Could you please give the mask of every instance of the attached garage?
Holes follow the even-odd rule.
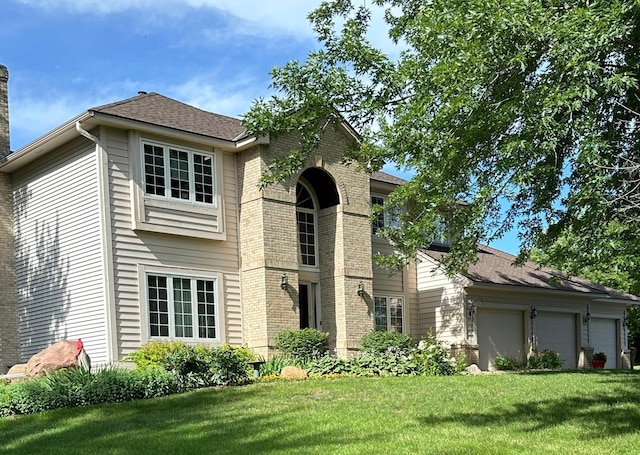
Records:
[[[494,370],[494,359],[503,355],[519,358],[522,355],[525,343],[524,328],[524,312],[518,310],[508,311],[504,310],[480,309],[477,314],[477,328],[479,351],[479,367],[483,370]]]
[[[560,356],[564,361],[562,367],[566,369],[573,369],[577,368],[577,350],[576,315],[571,313],[566,313],[544,312],[540,311],[532,322],[533,326],[533,333],[537,336],[538,344],[538,350],[541,351],[546,349],[558,352]]]
[[[617,338],[617,321],[614,319],[598,318],[592,318],[590,322],[590,343],[594,348],[594,352],[605,352],[608,358],[604,368],[617,368],[618,347]]]

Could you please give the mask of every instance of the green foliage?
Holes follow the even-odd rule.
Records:
[[[497,357],[494,361],[494,365],[497,370],[507,371],[510,370],[525,370],[548,369],[557,369],[561,368],[563,361],[558,352],[549,350],[545,350],[541,351],[533,351],[528,356],[524,356],[523,359],[519,359],[505,355]]]
[[[310,375],[320,375],[345,374],[368,377],[373,376],[395,376],[418,375],[434,376],[439,375],[452,375],[459,371],[462,364],[452,357],[448,348],[431,334],[416,346],[409,336],[393,332],[370,332],[361,339],[361,350],[356,357],[348,359],[340,359],[328,356],[313,360],[306,364],[305,368]]]
[[[607,362],[607,357],[606,353],[602,352],[597,352],[593,354],[592,359],[592,360],[603,361]]]
[[[249,380],[249,368],[248,361],[255,359],[255,355],[247,348],[236,348],[226,345],[219,347],[211,347],[203,345],[194,346],[179,342],[164,342],[154,341],[142,347],[127,358],[135,362],[138,369],[144,370],[150,368],[162,368],[173,373],[181,388],[195,388],[209,386],[243,384]]]
[[[282,355],[291,357],[295,359],[306,360],[315,359],[324,356],[328,349],[328,334],[311,328],[296,330],[284,330],[277,333],[274,342],[276,349],[278,349]]]
[[[399,250],[396,259],[387,262],[398,266],[413,259],[416,251],[437,233],[439,220],[446,222],[453,252],[444,260],[450,271],[462,270],[476,258],[477,242],[487,243],[515,227],[519,227],[524,257],[532,245],[548,243],[569,226],[589,245],[604,244],[615,237],[602,228],[609,219],[632,223],[631,232],[636,232],[640,217],[637,183],[640,172],[639,96],[640,4],[635,0],[615,0],[604,2],[558,2],[542,0],[481,0],[415,1],[375,0],[366,4],[350,0],[328,0],[308,16],[322,49],[311,51],[305,61],[293,61],[272,71],[273,98],[256,101],[244,120],[250,134],[258,136],[296,131],[300,141],[290,155],[272,162],[262,184],[288,179],[315,150],[324,131],[344,118],[361,133],[361,141],[343,154],[346,162],[354,161],[366,171],[378,170],[386,162],[395,162],[399,169],[411,171],[415,176],[387,199],[386,209],[400,213],[401,226],[383,231]],[[383,26],[396,47],[385,52],[372,44],[369,33],[373,8],[385,9]],[[463,209],[457,209],[460,200],[467,202]],[[636,246],[624,250],[640,253]]]
[[[383,331],[372,331],[364,335],[360,341],[361,350],[367,352],[374,354],[386,354],[390,352],[395,353],[409,352],[413,346],[413,342],[410,336],[404,333]]]
[[[416,355],[416,359],[419,364],[420,374],[437,376],[442,375],[451,375],[457,372],[458,366],[456,359],[451,356],[450,349],[441,342],[437,340],[430,332],[429,335],[419,343]]]
[[[142,368],[159,366],[163,364],[164,360],[170,353],[184,349],[184,343],[179,341],[153,341],[146,344],[134,352],[128,355],[125,360],[134,362],[138,368]]]
[[[61,370],[18,383],[0,386],[0,416],[16,414],[30,414],[52,409],[100,404],[163,396],[181,391],[175,375],[162,369],[149,369],[134,371],[115,368],[106,368],[93,373],[80,369]]]
[[[260,368],[260,372],[261,376],[279,376],[283,368],[286,366],[292,365],[292,360],[288,357],[278,356],[274,356],[265,362]]]
[[[494,365],[496,369],[502,371],[506,371],[521,370],[526,369],[522,361],[520,361],[516,358],[505,355],[501,355],[494,359]]]

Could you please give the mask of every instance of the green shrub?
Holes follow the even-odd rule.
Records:
[[[211,356],[209,366],[209,385],[237,385],[245,383],[249,380],[248,365],[246,358],[246,350],[243,348],[234,348],[228,345],[211,350]]]
[[[182,391],[174,374],[162,369],[128,370],[110,367],[93,373],[80,369],[61,370],[21,382],[0,387],[0,417],[15,414],[29,414],[52,409],[77,406],[84,406],[112,402],[120,402],[162,396]]]
[[[408,353],[414,346],[413,341],[409,335],[397,332],[373,331],[368,333],[360,340],[361,350],[367,352],[374,354],[399,353]]]
[[[558,352],[547,350],[541,351],[533,351],[528,355],[526,359],[521,360],[505,355],[497,357],[494,361],[494,365],[497,370],[520,370],[543,369],[558,369],[562,366],[563,361]]]
[[[134,362],[137,368],[143,369],[141,368],[164,366],[164,360],[170,353],[185,348],[185,343],[178,341],[152,341],[139,348],[138,350],[128,355],[125,360]]]
[[[305,361],[313,359],[317,359],[325,355],[328,349],[328,334],[311,328],[306,328],[297,330],[285,330],[277,333],[274,342],[276,349],[278,349],[282,355],[296,359]]]
[[[285,358],[280,356],[275,356],[265,361],[265,362],[260,368],[260,372],[261,376],[276,376],[280,375],[281,369],[288,365]]]
[[[247,382],[250,376],[250,367],[247,362],[256,358],[255,354],[248,348],[236,348],[226,345],[219,347],[212,347],[204,345],[188,345],[182,342],[172,342],[154,341],[142,347],[134,353],[128,356],[128,360],[135,361],[137,369],[142,370],[150,368],[161,368],[174,374],[180,388],[186,389],[220,385],[235,385]]]
[[[353,373],[352,361],[338,358],[327,355],[318,359],[314,359],[307,364],[305,369],[309,375],[318,375],[318,376],[334,374],[349,374]]]
[[[456,359],[451,356],[451,352],[448,346],[435,338],[431,332],[426,338],[422,339],[418,344],[415,354],[415,361],[418,362],[420,374],[427,375],[451,375],[456,373],[457,368]]]
[[[494,358],[494,366],[497,370],[506,371],[518,370],[523,369],[522,362],[521,362],[514,358],[506,355],[502,355]]]

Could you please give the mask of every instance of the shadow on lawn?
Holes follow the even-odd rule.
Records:
[[[280,409],[273,409],[273,402],[265,398],[266,407],[243,408],[242,403],[252,396],[252,402],[261,395],[269,395],[268,388],[234,388],[221,391],[203,390],[188,394],[171,396],[159,399],[145,400],[79,409],[63,409],[32,416],[20,416],[6,426],[0,425],[0,453],[43,454],[163,454],[236,454],[292,451],[337,450],[343,444],[352,443],[359,438],[370,440],[372,435],[337,434],[305,423],[306,404],[298,397],[293,398]],[[40,432],[44,426],[50,428],[45,432]]]
[[[611,386],[607,390],[585,396],[568,396],[555,399],[535,399],[535,389],[519,403],[511,403],[506,407],[486,406],[491,410],[484,410],[479,407],[477,412],[450,413],[445,416],[433,414],[419,419],[422,424],[428,426],[451,423],[461,423],[470,427],[495,427],[511,425],[521,426],[523,432],[532,432],[562,425],[577,425],[585,430],[583,437],[597,439],[635,433],[640,429],[640,375],[630,372],[628,376],[619,370],[604,370],[600,372],[571,372],[579,377],[582,374],[597,374],[603,377],[601,381]],[[565,372],[540,372],[531,374],[542,375],[568,374]]]

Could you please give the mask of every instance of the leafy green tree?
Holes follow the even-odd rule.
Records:
[[[361,133],[361,140],[345,153],[344,159],[368,171],[379,170],[385,161],[412,171],[415,176],[389,199],[388,204],[400,213],[401,226],[384,232],[398,246],[400,254],[388,262],[399,265],[413,258],[416,250],[437,233],[439,222],[445,221],[453,246],[448,265],[450,271],[462,270],[475,259],[477,242],[489,242],[515,227],[519,228],[523,258],[534,244],[548,245],[568,228],[584,243],[608,242],[608,229],[587,229],[610,220],[623,220],[637,233],[638,134],[640,47],[640,3],[636,0],[371,0],[368,4],[385,10],[385,27],[396,48],[389,52],[376,48],[368,37],[373,15],[363,1],[335,0],[324,2],[308,16],[321,46],[302,62],[294,61],[272,70],[272,85],[277,95],[256,101],[244,118],[250,133],[260,135],[299,131],[300,145],[286,157],[273,162],[262,184],[286,180],[302,166],[305,158],[315,150],[324,130],[345,119]]]

